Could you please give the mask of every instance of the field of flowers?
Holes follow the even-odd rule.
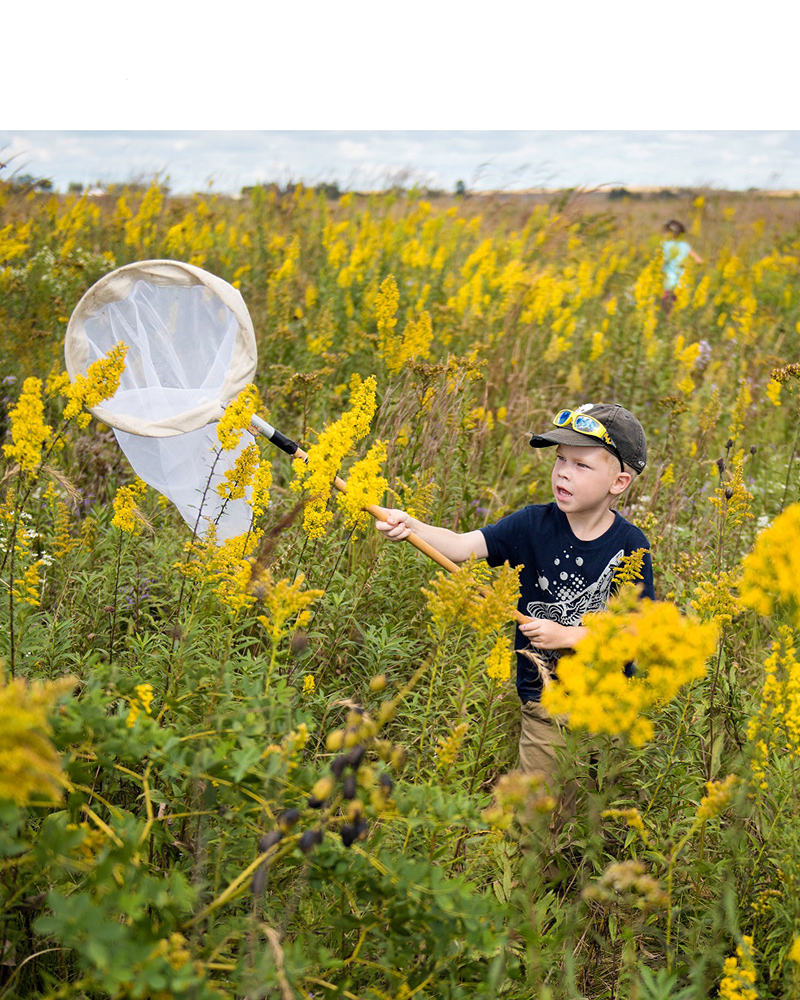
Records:
[[[0,1000],[91,998],[454,1000],[460,998],[689,1000],[800,997],[800,514],[797,459],[800,434],[800,219],[797,202],[716,192],[666,199],[612,201],[584,195],[435,198],[413,190],[326,199],[324,191],[253,188],[237,199],[208,194],[175,199],[157,182],[93,197],[28,191],[0,177],[0,582]],[[469,531],[550,494],[551,453],[528,448],[529,431],[546,427],[558,409],[591,400],[623,403],[648,430],[649,463],[620,508],[651,540],[658,602],[637,603],[624,580],[608,614],[597,617],[552,698],[574,721],[562,770],[581,787],[577,820],[553,838],[546,790],[515,770],[519,712],[512,676],[516,573],[469,564],[449,575],[409,545],[383,543],[361,506],[396,505],[434,523]],[[249,484],[255,519],[248,533],[223,543],[193,534],[172,506],[134,476],[112,432],[86,410],[113,393],[125,358],[112,356],[71,385],[63,370],[65,326],[80,297],[100,276],[130,261],[164,258],[196,264],[240,288],[255,325],[259,359],[255,383],[218,425],[220,449],[239,442],[255,411],[310,453],[305,466],[256,437],[225,488],[233,499]],[[670,313],[661,310],[661,226],[680,217],[704,263],[690,263]],[[329,488],[337,473],[350,484],[346,495]],[[628,681],[620,670],[633,657],[640,671]]]

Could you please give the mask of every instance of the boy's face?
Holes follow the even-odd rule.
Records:
[[[598,446],[576,446],[558,445],[551,477],[553,496],[559,508],[568,515],[607,509],[614,497],[622,493],[632,479],[630,473],[622,471],[619,460],[605,448]]]

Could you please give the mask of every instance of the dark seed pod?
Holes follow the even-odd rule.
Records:
[[[314,847],[322,842],[324,834],[320,828],[305,830],[299,839],[299,847],[302,853],[307,855],[312,851]]]
[[[280,814],[277,821],[280,829],[284,832],[288,831],[296,824],[300,817],[300,811],[296,808],[291,808]]]
[[[725,464],[724,459],[720,458],[716,462],[717,467],[720,474],[724,472],[726,467]]]
[[[345,756],[345,764],[355,770],[359,767],[363,758],[366,749],[361,745],[357,745],[350,750]]]
[[[259,841],[258,847],[259,853],[263,853],[267,851],[278,843],[279,843],[283,836],[282,832],[278,830],[274,830],[264,835]]]
[[[340,829],[340,834],[342,842],[345,847],[350,847],[356,839],[358,834],[356,824],[344,824]]]
[[[726,450],[729,450],[728,451],[733,447],[734,443],[733,439],[729,438],[726,443]]]
[[[337,779],[340,778],[347,764],[346,756],[338,756],[331,762],[330,767],[331,771]]]
[[[253,876],[251,884],[251,891],[253,895],[260,896],[263,892],[266,884],[267,872],[268,870],[266,865],[262,863],[256,870]]]
[[[757,447],[753,444],[750,448],[750,453],[751,455],[755,455],[757,451]]]
[[[308,807],[314,809],[319,809],[323,807],[325,800],[317,798],[313,795],[308,797],[307,803]]]
[[[344,777],[342,789],[342,794],[344,798],[350,800],[354,798],[357,792],[357,782],[354,774],[349,774]]]
[[[725,495],[726,499],[730,500],[733,496],[733,490],[731,487],[727,487],[725,491]]]
[[[366,838],[368,831],[368,825],[365,819],[361,817],[354,824],[356,835],[356,839],[363,840]]]
[[[387,773],[382,773],[378,780],[379,784],[387,794],[391,794],[394,786],[394,783],[391,777]]]

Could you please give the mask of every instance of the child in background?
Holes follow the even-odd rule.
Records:
[[[663,257],[663,264],[662,269],[664,282],[663,287],[662,308],[667,315],[672,308],[676,295],[675,291],[683,274],[687,257],[701,264],[702,260],[691,247],[687,241],[681,238],[685,233],[685,228],[678,220],[670,220],[664,225],[665,238],[662,243]]]

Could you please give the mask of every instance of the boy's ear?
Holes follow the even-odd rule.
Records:
[[[633,477],[628,471],[620,471],[617,475],[615,480],[610,489],[610,492],[614,495],[620,495],[631,484]]]

